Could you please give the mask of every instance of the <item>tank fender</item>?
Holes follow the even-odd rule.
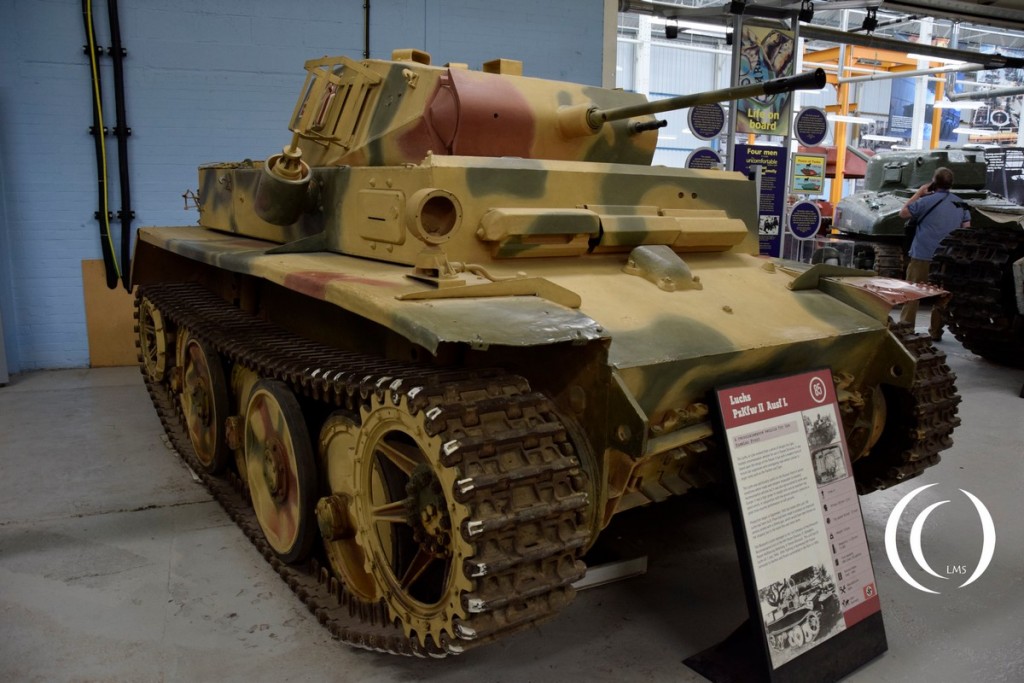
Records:
[[[843,302],[883,322],[887,320],[890,312],[894,307],[912,301],[947,294],[946,290],[929,284],[907,282],[899,279],[875,276],[853,277],[823,278],[820,283],[818,289]]]
[[[820,264],[809,267],[802,264],[784,264],[780,269],[796,277],[786,286],[793,291],[817,289],[886,324],[889,314],[894,307],[912,301],[947,294],[945,290],[929,284],[911,283],[898,279],[878,276],[872,271],[855,269],[839,266]]]

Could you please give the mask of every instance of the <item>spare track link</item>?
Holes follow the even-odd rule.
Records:
[[[947,356],[932,345],[928,335],[915,333],[913,325],[905,323],[893,323],[891,329],[904,346],[916,357],[917,363],[913,384],[909,390],[894,389],[886,393],[888,416],[883,434],[875,449],[885,448],[885,453],[879,452],[857,461],[854,465],[859,493],[863,494],[894,485],[921,474],[925,469],[938,463],[940,459],[939,452],[952,446],[952,432],[961,423],[956,409],[961,400],[955,385],[956,377],[945,362]]]
[[[322,561],[312,560],[306,568],[282,563],[265,540],[242,481],[232,474],[231,481],[206,474],[198,463],[176,401],[167,383],[146,382],[148,390],[172,445],[279,575],[334,637],[353,646],[400,655],[444,657],[519,631],[557,612],[575,596],[572,584],[586,573],[579,558],[587,542],[585,481],[565,428],[544,395],[530,392],[527,380],[496,370],[441,370],[425,366],[414,366],[334,349],[294,335],[238,310],[198,285],[176,283],[140,288],[137,296],[150,298],[166,319],[214,345],[224,357],[268,377],[287,382],[297,394],[358,413],[374,392],[391,391],[395,404],[403,395],[413,411],[427,411],[427,431],[457,445],[442,456],[444,466],[459,468],[460,490],[451,492],[473,512],[460,531],[475,552],[459,570],[473,583],[474,591],[461,597],[468,617],[455,623],[456,637],[437,644],[421,644],[415,635],[407,637],[398,622],[390,622],[384,602],[368,604],[349,594]],[[505,431],[483,435],[475,428],[482,414],[501,413]],[[518,547],[516,529],[523,523],[540,530],[541,540],[528,547]],[[545,459],[543,445],[554,444],[561,457]]]
[[[955,337],[970,351],[995,362],[1024,368],[1024,318],[1017,309],[1015,286],[1012,273],[1012,263],[1024,255],[1024,230],[1015,225],[957,229],[945,238],[933,260],[930,277],[931,281],[952,294],[946,309],[947,323]]]

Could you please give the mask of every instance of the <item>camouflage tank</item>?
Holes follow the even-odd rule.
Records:
[[[142,228],[134,262],[141,369],[169,437],[267,559],[337,638],[357,646],[399,654],[441,656],[504,637],[556,613],[570,600],[585,569],[582,557],[614,515],[712,482],[725,471],[712,408],[712,387],[825,366],[831,367],[861,491],[898,484],[936,463],[958,421],[954,377],[926,339],[888,321],[892,305],[936,291],[833,267],[777,264],[758,257],[756,185],[739,173],[650,167],[660,123],[651,112],[823,82],[824,74],[649,103],[636,93],[523,77],[518,61],[498,60],[475,72],[462,65],[430,66],[429,55],[409,49],[388,60],[319,59],[306,63],[307,77],[291,120],[292,141],[268,160],[212,164],[200,167],[200,226]]]
[[[1024,210],[1003,197],[986,189],[987,171],[985,153],[981,150],[950,150],[886,152],[876,155],[868,161],[865,177],[865,190],[841,199],[834,209],[833,228],[842,236],[858,243],[855,249],[855,266],[875,270],[882,276],[901,278],[905,271],[905,219],[899,217],[899,211],[920,186],[930,182],[937,168],[946,167],[953,171],[955,185],[952,190],[971,210],[973,227],[987,227],[993,224],[984,212],[1014,212],[1024,215]]]

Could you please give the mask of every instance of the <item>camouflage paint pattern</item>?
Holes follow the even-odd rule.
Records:
[[[643,96],[629,92],[520,76],[513,73],[486,73],[457,66],[439,67],[411,59],[354,61],[343,56],[307,61],[308,75],[289,128],[300,135],[303,158],[311,167],[344,166],[391,166],[420,162],[430,151],[437,155],[496,156],[650,164],[657,138],[656,130],[631,135],[626,121],[609,124],[596,135],[566,135],[565,111],[577,105],[609,108],[644,102]],[[429,57],[419,52],[418,58],[429,62]]]
[[[865,280],[861,271],[816,271],[805,281],[800,266],[781,268],[757,256],[757,200],[754,184],[735,172],[648,167],[657,133],[629,133],[636,120],[612,123],[593,133],[581,131],[576,113],[591,103],[604,107],[643,101],[639,95],[509,75],[431,67],[417,61],[323,59],[307,64],[311,71],[291,123],[309,179],[308,201],[287,225],[276,225],[257,216],[255,197],[268,175],[261,162],[201,167],[201,227],[140,229],[134,276],[137,283],[160,280],[167,251],[215,268],[275,283],[303,297],[321,300],[383,327],[432,354],[453,343],[496,357],[510,349],[529,349],[541,367],[548,349],[563,343],[585,346],[596,362],[550,391],[571,404],[572,388],[586,407],[576,411],[594,454],[599,527],[617,511],[663,496],[659,488],[640,493],[638,480],[662,481],[669,493],[686,489],[675,474],[684,451],[711,435],[706,399],[713,386],[828,366],[844,384],[843,405],[870,427],[853,455],[862,455],[879,435],[873,426],[884,412],[878,385],[909,386],[915,360],[888,330],[888,279]],[[636,258],[652,247],[667,249],[667,260]],[[913,297],[935,293],[911,287],[904,294]],[[857,286],[844,284],[844,275],[858,276]],[[693,281],[678,288],[680,272]]]

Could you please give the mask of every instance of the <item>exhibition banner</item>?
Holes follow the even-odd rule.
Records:
[[[738,85],[743,86],[757,84],[770,80],[793,75],[794,40],[792,32],[775,28],[744,26],[742,30]],[[789,131],[792,93],[780,93],[771,95],[742,99],[737,102],[736,130],[740,133],[786,136]]]
[[[830,370],[824,369],[716,391],[737,494],[742,555],[749,560],[749,577],[753,583],[757,616],[751,615],[767,648],[772,671],[826,644],[881,610],[852,468]],[[880,619],[871,629],[879,631],[870,638],[872,657],[885,647]],[[832,658],[831,654],[806,659]]]
[[[777,257],[780,256],[782,228],[786,194],[785,179],[788,151],[782,147],[736,144],[734,151],[734,169],[749,176],[756,166],[761,168],[761,181],[758,214],[759,254]]]
[[[907,139],[911,139],[915,98],[916,78],[903,78],[891,80],[889,122],[886,134]],[[954,143],[958,141],[958,134],[952,131],[961,123],[961,111],[950,108],[942,110],[940,121],[940,141]],[[934,82],[928,82],[928,94],[925,107],[923,137],[926,145],[931,136],[933,116],[933,107],[935,86]],[[966,116],[970,117],[969,111]]]

